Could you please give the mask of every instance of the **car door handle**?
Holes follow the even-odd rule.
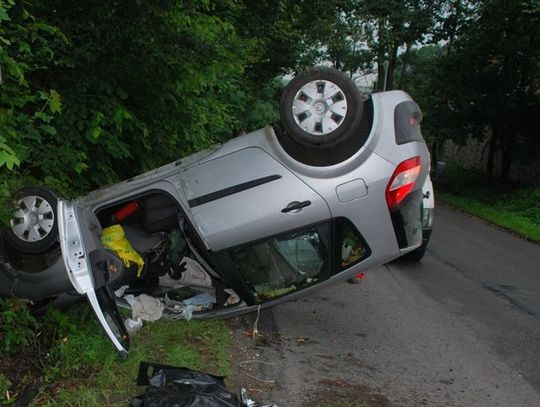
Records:
[[[300,201],[294,201],[289,203],[286,207],[281,210],[282,213],[297,212],[298,212],[303,208],[311,205],[311,201],[307,200],[309,201],[298,202]]]

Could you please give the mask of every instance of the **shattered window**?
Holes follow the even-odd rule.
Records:
[[[314,227],[309,229],[285,234],[250,246],[233,250],[233,257],[238,265],[241,274],[248,284],[252,286],[255,292],[254,296],[257,302],[264,302],[288,294],[319,282],[327,278],[328,274],[328,249],[322,240],[320,232],[321,227]]]
[[[358,231],[350,221],[344,218],[339,218],[337,221],[337,230],[338,242],[340,242],[340,265],[342,270],[347,268],[357,263],[367,257],[370,253],[369,248]]]

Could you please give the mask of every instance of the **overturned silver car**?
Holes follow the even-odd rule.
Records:
[[[129,292],[162,295],[168,291],[160,286],[160,279],[181,280],[186,257],[196,261],[209,276],[216,300],[210,308],[194,312],[193,317],[225,317],[266,307],[306,293],[314,288],[339,281],[417,249],[422,244],[422,187],[428,176],[429,154],[420,131],[421,112],[415,102],[403,91],[382,92],[364,98],[346,75],[328,68],[313,68],[294,78],[283,91],[280,108],[281,122],[233,139],[218,147],[202,151],[126,181],[99,189],[70,203],[45,187],[27,187],[16,193],[14,215],[10,227],[3,231],[3,253],[0,259],[0,292],[35,300],[52,298],[59,302],[75,297],[86,296],[100,323],[118,351],[125,353],[129,350],[129,337],[117,307],[126,302],[114,293],[121,286]],[[131,260],[103,240],[113,228],[119,229],[141,261]],[[240,299],[234,303],[228,301],[231,291]]]

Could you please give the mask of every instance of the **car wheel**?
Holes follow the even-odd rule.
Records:
[[[401,258],[405,260],[412,261],[419,261],[424,257],[426,250],[427,246],[427,242],[423,242],[421,246],[414,250],[402,256]]]
[[[10,227],[6,229],[4,235],[7,242],[15,249],[25,253],[33,253],[37,254],[47,252],[57,241],[58,233],[56,207],[58,197],[56,193],[48,188],[40,186],[33,186],[19,189],[13,196],[13,215],[10,221]]]
[[[360,127],[362,116],[362,97],[354,82],[345,74],[335,69],[319,67],[309,69],[292,79],[282,93],[280,105],[280,115],[283,128],[293,140],[307,147],[321,148],[343,146],[353,139]]]

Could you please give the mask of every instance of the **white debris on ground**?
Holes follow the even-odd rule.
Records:
[[[190,320],[195,312],[203,311],[212,309],[216,303],[215,289],[212,285],[212,279],[199,263],[189,257],[184,257],[181,262],[185,264],[185,268],[178,280],[167,274],[159,277],[159,287],[167,289],[163,297],[159,298],[145,294],[135,295],[131,294],[125,295],[130,286],[122,286],[114,292],[117,297],[122,297],[128,302],[132,309],[132,317],[124,321],[127,329],[130,334],[137,331],[142,327],[143,321],[155,321],[160,319],[175,320],[181,319]],[[224,289],[228,296],[224,306],[229,306],[237,304],[241,301],[238,295],[231,289]],[[191,289],[191,296],[182,299],[174,298],[175,289],[179,291],[183,289]]]
[[[234,290],[228,288],[224,290],[229,296],[226,301],[225,306],[235,305],[236,304],[240,302],[240,298],[234,291]]]
[[[141,329],[143,325],[143,321],[139,318],[136,319],[128,318],[124,321],[128,334],[130,334],[130,335],[136,332]]]
[[[124,297],[131,307],[132,311],[132,318],[135,319],[139,318],[144,321],[154,321],[158,320],[162,317],[165,306],[162,301],[158,299],[145,294],[143,294],[136,296],[129,294]]]

